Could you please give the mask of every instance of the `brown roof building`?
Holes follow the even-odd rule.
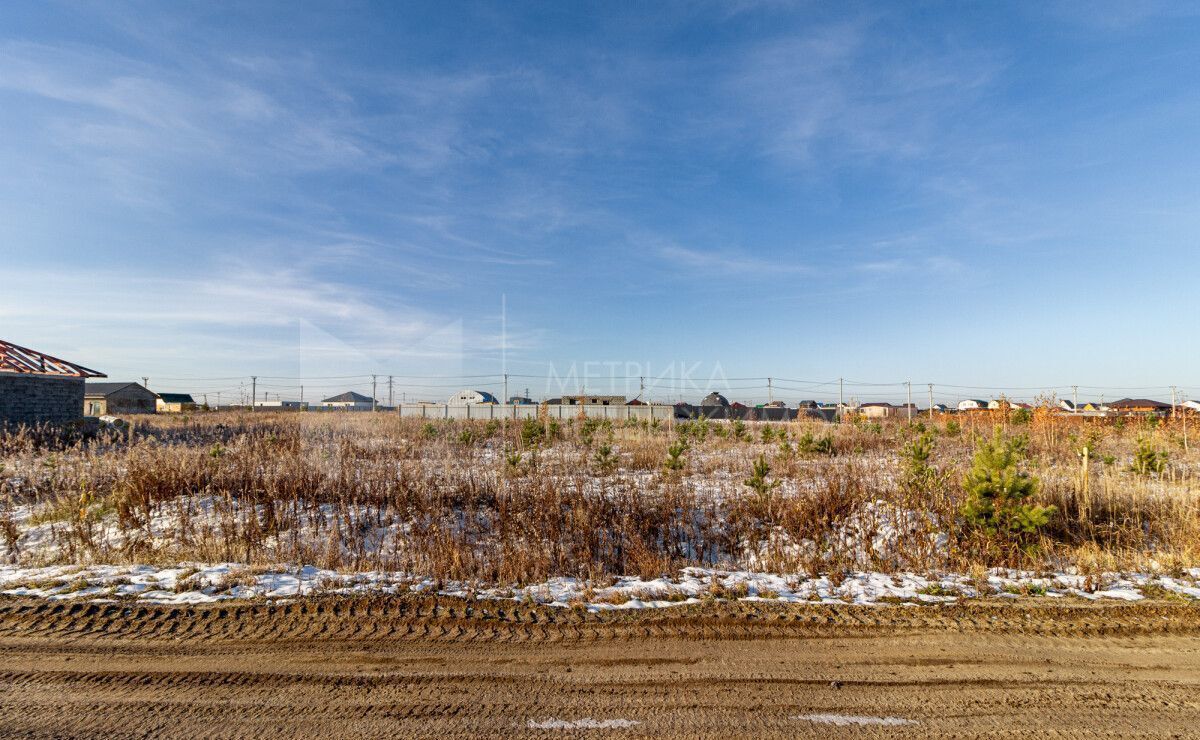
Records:
[[[1134,399],[1126,398],[1109,404],[1109,410],[1122,414],[1149,415],[1153,414],[1162,415],[1170,412],[1172,408],[1170,404],[1150,399]]]

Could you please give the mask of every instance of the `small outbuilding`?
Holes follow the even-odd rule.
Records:
[[[167,413],[179,413],[191,411],[195,411],[198,407],[192,396],[184,393],[159,393],[156,404],[156,408],[158,412]]]
[[[898,405],[885,402],[870,402],[862,404],[858,407],[858,412],[866,418],[879,419],[916,417],[919,413],[915,405],[903,404]]]
[[[145,414],[155,414],[157,410],[158,395],[136,382],[89,382],[85,384],[84,404],[84,413],[89,416]]]
[[[892,418],[898,415],[898,407],[886,402],[869,402],[858,405],[857,411],[860,415],[866,418],[875,419]]]
[[[65,423],[82,418],[85,378],[106,377],[101,373],[0,339],[0,424],[14,424]]]

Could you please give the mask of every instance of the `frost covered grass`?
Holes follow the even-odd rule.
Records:
[[[141,598],[305,595],[311,589],[425,588],[499,595],[509,590],[539,601],[606,608],[724,598],[938,601],[986,592],[1173,595],[1192,599],[1200,556],[1200,488],[1182,420],[1147,422],[1067,419],[1039,411],[1018,423],[1001,413],[960,416],[912,425],[804,421],[785,424],[610,424],[580,420],[520,423],[422,422],[381,414],[206,414],[138,419],[134,430],[84,440],[40,429],[0,433],[0,542],[5,590]],[[972,514],[963,480],[977,449],[995,428],[1020,453],[1019,470],[1041,481],[1031,491],[1029,532],[996,527]],[[38,578],[59,578],[40,568],[83,566],[74,590],[34,588]],[[130,583],[92,583],[102,567],[117,568]],[[1010,580],[996,574],[1016,571],[1047,576]],[[179,563],[227,565],[196,565],[184,578]]]

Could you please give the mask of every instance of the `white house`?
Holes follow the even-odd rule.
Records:
[[[1194,400],[1187,400],[1189,401],[1184,401],[1181,405],[1183,409],[1188,409],[1195,412],[1200,412],[1200,401]]]
[[[322,406],[331,409],[354,410],[372,410],[375,406],[375,400],[357,392],[350,391],[327,398],[322,401]]]
[[[289,410],[299,410],[307,407],[307,403],[294,400],[277,400],[268,400],[256,401],[254,405],[257,408]]]
[[[490,392],[478,390],[464,389],[450,398],[447,403],[452,406],[462,406],[482,404],[494,404],[499,402]]]
[[[957,406],[959,411],[966,411],[986,409],[989,407],[988,402],[976,399],[968,399],[959,402]]]

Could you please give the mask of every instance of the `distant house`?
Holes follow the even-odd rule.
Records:
[[[1188,410],[1192,412],[1200,412],[1200,401],[1194,400],[1185,401],[1181,404],[1181,408]]]
[[[144,414],[153,414],[157,412],[158,395],[138,383],[132,382],[87,382],[85,386],[84,403],[84,413],[89,416]]]
[[[861,415],[867,418],[888,418],[893,416],[894,408],[891,403],[881,402],[860,403],[856,411]]]
[[[197,409],[197,405],[191,395],[182,393],[158,393],[156,403],[156,410],[161,413],[179,413],[187,411],[193,411]]]
[[[988,402],[987,408],[991,410],[1020,409],[1032,409],[1033,407],[1029,404],[1004,398],[994,399]]]
[[[907,418],[911,408],[907,405],[895,405],[885,402],[871,402],[862,404],[858,408],[858,413],[867,418],[872,418],[876,419],[885,418]],[[918,415],[917,409],[914,405],[911,409],[911,415],[914,417]]]
[[[1085,402],[1077,404],[1070,400],[1062,399],[1058,401],[1057,407],[1062,411],[1073,415],[1093,417],[1101,417],[1106,415],[1108,407],[1099,403]]]
[[[960,411],[971,411],[987,409],[989,406],[989,402],[977,399],[968,399],[959,402],[956,408]]]
[[[944,404],[939,403],[933,405],[932,410],[937,413],[946,413],[950,410],[948,406]]]
[[[296,400],[283,400],[277,399],[275,400],[266,400],[256,401],[254,405],[257,408],[287,410],[300,410],[307,409],[308,403]]]
[[[509,398],[508,403],[510,405],[531,405],[534,403],[531,398],[522,396],[513,396]]]
[[[1164,415],[1170,412],[1172,408],[1170,404],[1148,399],[1134,399],[1126,398],[1109,404],[1109,410],[1126,415]]]
[[[324,399],[321,403],[322,406],[329,409],[346,410],[370,410],[376,407],[376,402],[373,398],[351,391],[350,391]]]
[[[626,401],[626,397],[622,395],[564,395],[561,399],[561,404],[566,405],[625,405]]]
[[[646,403],[637,398],[634,398],[626,403],[627,406],[639,406],[646,405]]]
[[[16,424],[65,423],[80,419],[83,413],[85,378],[104,377],[104,374],[0,339],[0,426],[7,423]]]
[[[452,406],[462,406],[482,404],[497,404],[498,402],[494,395],[486,391],[466,389],[456,394],[448,400],[448,404]]]

